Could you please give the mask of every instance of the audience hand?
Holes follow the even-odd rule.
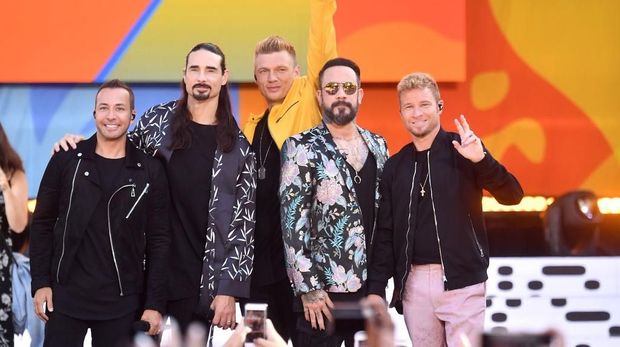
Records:
[[[254,340],[254,345],[261,347],[284,347],[288,346],[287,342],[283,340],[283,339],[278,333],[273,325],[271,320],[267,318],[265,325],[265,338],[258,338]]]

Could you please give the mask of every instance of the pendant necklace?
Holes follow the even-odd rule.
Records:
[[[270,149],[273,143],[273,141],[271,141],[267,149],[266,154],[264,158],[262,158],[262,142],[264,134],[265,129],[267,126],[267,121],[266,121],[261,131],[261,135],[259,141],[259,162],[258,175],[258,179],[262,180],[266,178],[266,170],[265,166],[266,160],[269,154]]]
[[[348,164],[355,172],[355,177],[354,175],[353,180],[356,184],[360,184],[362,180],[360,176],[359,175],[359,171],[347,160],[349,156],[349,151],[353,152],[355,153],[351,153],[351,157],[355,154],[355,158],[361,157],[357,149],[353,148],[345,148],[347,147],[341,144],[344,148],[340,147],[336,141],[336,140],[347,141],[354,141],[352,140],[347,140],[343,138],[333,137],[333,138],[337,148],[344,157]],[[353,140],[357,141],[363,140],[361,136]],[[361,167],[360,170],[362,169]]]
[[[355,176],[354,176],[353,180],[356,184],[360,184],[361,182],[361,177],[359,176],[359,172],[354,168],[351,166],[355,172]]]
[[[425,179],[423,183],[424,184],[419,183],[420,189],[421,187],[420,194],[423,198],[425,195],[425,187],[429,177],[429,174],[428,171]]]

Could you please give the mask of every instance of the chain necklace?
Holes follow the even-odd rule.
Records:
[[[262,158],[262,142],[264,135],[265,129],[267,126],[268,119],[267,121],[265,121],[264,125],[261,131],[261,135],[259,141],[259,162],[258,175],[258,179],[262,180],[266,178],[266,171],[265,164],[271,147],[274,141],[271,141],[267,149],[266,154],[264,158]]]

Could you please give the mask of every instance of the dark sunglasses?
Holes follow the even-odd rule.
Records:
[[[340,85],[342,85],[343,90],[346,95],[352,95],[356,92],[358,87],[355,83],[351,82],[341,82],[343,83],[335,82],[328,82],[323,88],[323,89],[326,93],[330,95],[334,95],[338,93]]]

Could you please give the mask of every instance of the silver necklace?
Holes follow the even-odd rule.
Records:
[[[352,167],[354,166],[351,166],[355,172],[355,176],[354,176],[353,180],[356,184],[360,184],[361,182],[361,177],[359,176],[359,172],[354,168]]]
[[[262,180],[266,178],[266,170],[265,166],[266,160],[269,154],[270,149],[274,141],[270,142],[270,143],[267,149],[266,154],[264,158],[262,158],[262,141],[264,134],[265,129],[267,126],[267,120],[264,124],[264,125],[261,131],[261,135],[259,141],[259,162],[258,175],[258,179]]]
[[[420,193],[422,197],[424,197],[426,190],[425,192],[425,187],[429,177],[429,173],[428,171],[425,179],[423,183],[424,184],[419,183],[420,189],[421,187]]]

